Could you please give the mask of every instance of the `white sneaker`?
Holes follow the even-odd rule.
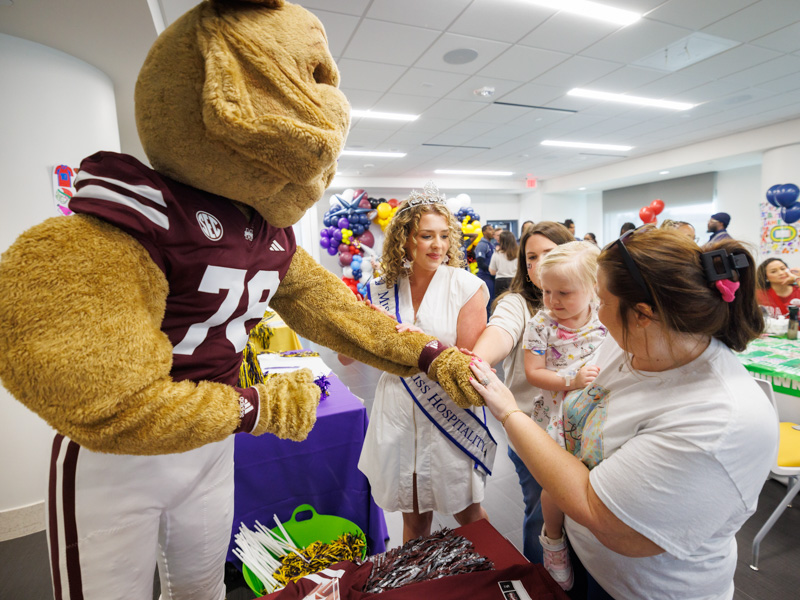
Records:
[[[569,552],[564,531],[562,529],[562,535],[557,541],[547,537],[544,533],[544,526],[539,539],[543,549],[543,557],[544,567],[561,588],[567,591],[571,589],[574,583],[574,577],[569,556]]]

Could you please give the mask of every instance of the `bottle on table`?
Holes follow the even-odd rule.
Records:
[[[797,340],[798,328],[798,306],[788,306],[789,320],[787,334],[787,338],[793,340]]]

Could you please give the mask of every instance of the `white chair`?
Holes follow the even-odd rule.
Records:
[[[758,571],[759,546],[761,542],[785,510],[791,503],[800,490],[800,431],[793,428],[798,426],[794,423],[780,422],[779,448],[776,463],[771,469],[772,474],[788,478],[787,487],[787,493],[772,513],[767,521],[758,532],[753,540],[751,569]],[[770,400],[777,415],[778,413],[777,403],[770,383],[758,379],[756,380]]]

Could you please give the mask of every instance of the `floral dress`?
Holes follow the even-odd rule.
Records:
[[[561,325],[545,309],[541,310],[528,321],[523,341],[523,348],[539,356],[545,355],[547,369],[555,372],[570,371],[577,371],[584,366],[592,363],[596,351],[607,335],[607,329],[598,321],[596,309],[592,307],[589,321],[580,328],[574,329]],[[547,430],[550,435],[564,447],[564,431],[561,407],[566,396],[580,390],[564,391],[541,390],[534,402],[532,417],[535,422]]]

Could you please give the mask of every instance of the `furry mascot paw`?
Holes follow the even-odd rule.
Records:
[[[482,398],[476,403],[474,396],[465,394],[464,391],[469,384],[469,379],[472,375],[469,367],[472,357],[461,352],[457,348],[451,347],[442,352],[431,364],[428,374],[432,379],[438,382],[456,404],[462,408],[467,408],[473,405],[485,405]]]
[[[416,333],[397,334],[392,320],[362,305],[342,282],[296,246],[292,227],[321,196],[332,180],[349,124],[349,105],[338,88],[339,76],[320,21],[305,9],[281,0],[206,0],[186,13],[158,37],[141,70],[135,91],[137,127],[152,169],[128,155],[100,152],[83,161],[70,207],[76,215],[51,219],[24,233],[0,261],[0,379],[13,395],[60,432],[92,451],[119,454],[162,454],[182,452],[224,439],[237,430],[303,440],[312,425],[319,395],[301,375],[280,377],[262,386],[238,387],[238,371],[248,332],[264,314],[268,303],[299,335],[378,368],[406,376],[419,372],[420,355],[432,337]],[[436,361],[433,373],[460,405],[483,403],[468,382],[467,361],[450,352]]]

